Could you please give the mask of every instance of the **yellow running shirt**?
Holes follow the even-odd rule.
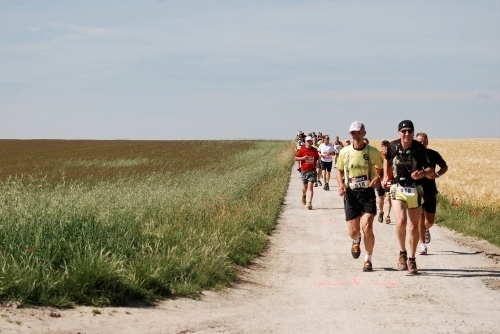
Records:
[[[383,163],[382,156],[379,150],[367,144],[363,149],[355,149],[352,144],[341,149],[336,165],[337,169],[344,171],[344,182],[346,186],[352,189],[359,189],[368,188],[371,181],[377,177],[376,169],[373,165],[383,169]]]

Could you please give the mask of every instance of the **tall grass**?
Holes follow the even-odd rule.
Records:
[[[450,198],[446,196],[440,195],[438,209],[436,217],[436,221],[439,225],[444,226],[466,235],[486,240],[491,243],[500,247],[500,208],[495,206],[487,205],[480,206],[473,200],[469,201],[456,198]]]
[[[58,181],[54,179],[21,177],[7,179],[0,184],[0,298],[4,300],[16,300],[22,303],[67,307],[75,304],[92,305],[123,305],[132,299],[153,303],[158,299],[171,295],[195,296],[199,290],[222,287],[232,281],[236,274],[236,265],[247,265],[264,247],[277,219],[286,189],[293,157],[293,145],[282,141],[256,141],[247,144],[243,150],[227,151],[223,145],[212,143],[197,170],[188,165],[197,163],[186,155],[181,164],[156,172],[150,170],[123,174],[117,171],[114,178],[98,178],[91,183],[85,178]],[[101,165],[107,169],[118,166],[138,168],[144,157],[122,157]],[[95,168],[102,156],[87,164],[73,158],[66,163],[60,159],[61,165],[69,166],[76,161],[79,167]]]

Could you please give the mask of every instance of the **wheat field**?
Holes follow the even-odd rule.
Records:
[[[448,172],[442,177],[436,180],[440,194],[458,203],[466,203],[478,207],[490,206],[500,208],[500,165],[498,162],[500,158],[500,138],[495,138],[481,139],[477,138],[455,139],[434,139],[430,137],[428,148],[439,152],[448,165]],[[370,145],[380,149],[381,139],[370,139]],[[436,171],[440,168],[436,166]]]
[[[499,162],[500,154],[500,138],[488,139],[434,139],[430,138],[428,148],[433,149],[440,153],[448,165],[448,171],[443,177],[436,180],[440,193],[445,196],[458,202],[465,202],[473,205],[479,207],[487,206],[500,207],[500,166]]]

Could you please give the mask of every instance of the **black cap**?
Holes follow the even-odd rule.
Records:
[[[414,130],[414,128],[413,124],[411,120],[403,120],[405,121],[401,121],[398,126],[398,133],[401,129],[406,128],[412,128],[410,129]]]
[[[383,140],[381,144],[381,145],[385,145],[384,146],[389,144],[389,141],[387,140]]]

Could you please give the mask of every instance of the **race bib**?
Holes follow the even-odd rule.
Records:
[[[314,163],[314,156],[306,156],[305,162],[308,163]]]
[[[405,195],[408,196],[415,196],[416,190],[416,188],[414,187],[398,187],[399,191]]]
[[[361,176],[355,177],[349,179],[349,186],[351,189],[355,189],[368,188],[369,184],[368,179],[366,175]]]

